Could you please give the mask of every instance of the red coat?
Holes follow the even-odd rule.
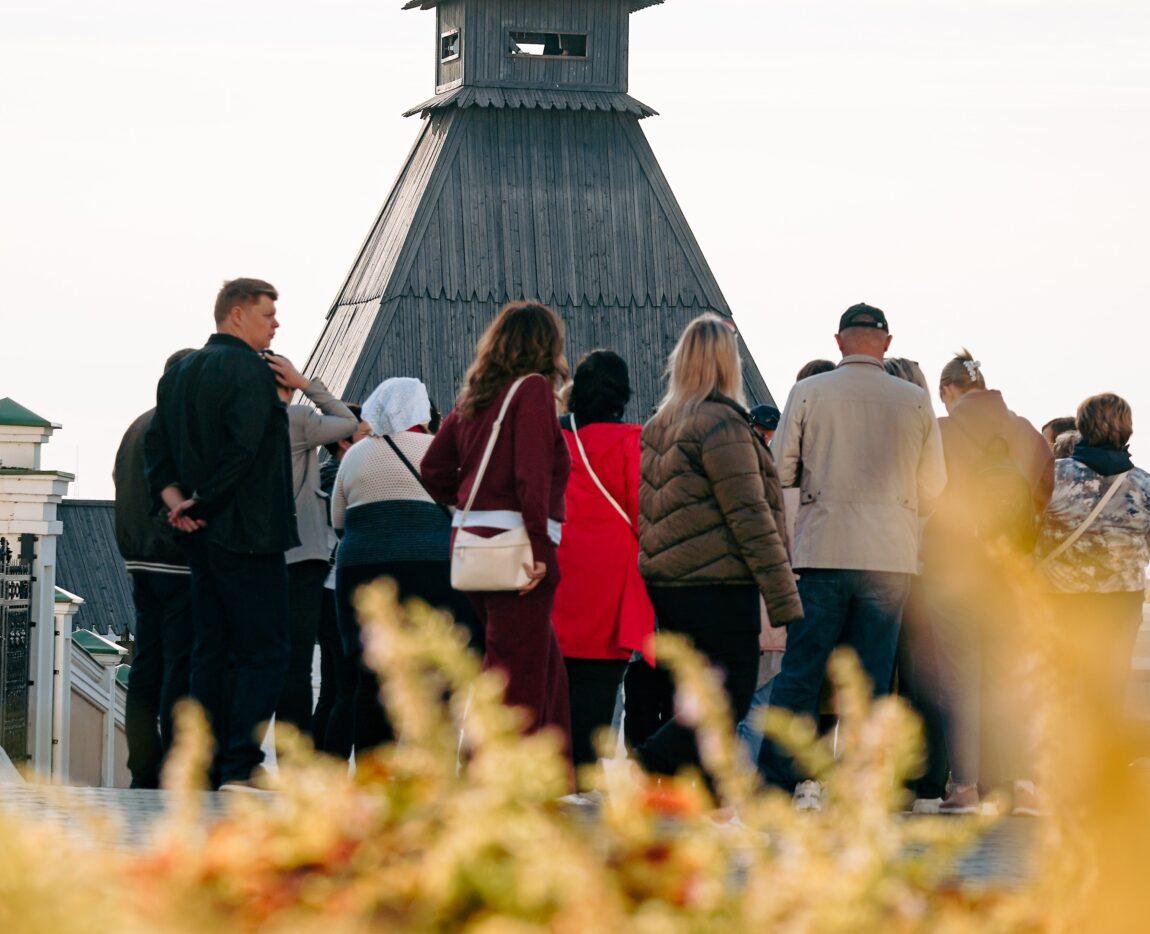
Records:
[[[640,425],[597,423],[579,428],[579,435],[596,475],[630,518],[629,526],[594,483],[580,455],[573,432],[563,430],[571,458],[571,472],[566,491],[566,520],[558,553],[561,578],[555,598],[552,620],[564,657],[594,659],[627,659],[633,651],[643,649],[644,642],[654,629],[654,615],[639,573],[637,529],[640,449]]]

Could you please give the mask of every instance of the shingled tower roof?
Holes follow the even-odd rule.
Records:
[[[552,305],[565,320],[570,359],[599,346],[615,349],[630,362],[635,393],[629,418],[644,418],[661,394],[665,360],[687,321],[708,309],[730,316],[730,310],[638,122],[653,111],[626,95],[627,14],[651,3],[610,0],[417,0],[405,6],[436,9],[442,45],[435,97],[410,111],[422,114],[421,132],[329,313],[306,370],[350,401],[362,400],[381,379],[397,375],[420,376],[441,406],[449,408],[481,332],[504,302],[528,297]],[[536,38],[576,43],[577,56],[529,55],[515,43]],[[752,404],[772,399],[744,346],[747,394]],[[508,30],[507,22],[524,23],[524,31]]]

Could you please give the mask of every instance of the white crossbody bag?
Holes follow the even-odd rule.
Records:
[[[456,530],[451,559],[451,585],[455,590],[484,592],[518,590],[531,582],[527,570],[534,567],[534,555],[526,527],[522,525],[489,537],[484,537],[467,531],[467,522],[501,429],[502,423],[512,399],[519,387],[527,377],[519,377],[508,392],[494,424],[467,502],[464,508],[460,527]]]

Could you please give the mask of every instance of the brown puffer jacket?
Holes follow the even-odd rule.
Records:
[[[772,624],[779,627],[802,619],[803,613],[785,546],[782,492],[770,452],[753,437],[744,409],[728,398],[714,394],[693,412],[670,423],[655,418],[642,431],[640,506],[640,571],[649,584],[660,586],[756,584],[764,596]]]

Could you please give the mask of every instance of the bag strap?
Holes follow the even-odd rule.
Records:
[[[603,495],[627,524],[633,535],[638,539],[638,534],[626,512],[608,491],[592,468],[579,435],[575,418],[572,412],[570,416],[571,426],[578,450],[584,465],[593,481]]]
[[[460,527],[466,527],[466,523],[501,430],[501,426],[512,399],[521,384],[533,373],[519,378],[513,383],[506,396],[494,424],[485,450],[460,521]]]
[[[1073,545],[1097,518],[1124,482],[1130,471],[1126,471],[1116,477],[1089,515],[1085,519],[1055,550],[1051,552],[1038,564],[1040,569],[1061,555]]]
[[[435,498],[427,488],[420,474],[400,449],[390,436],[384,434],[383,438],[390,447],[407,468],[427,495],[431,498],[447,517],[450,521],[452,515],[449,509],[441,503],[437,502]]]

